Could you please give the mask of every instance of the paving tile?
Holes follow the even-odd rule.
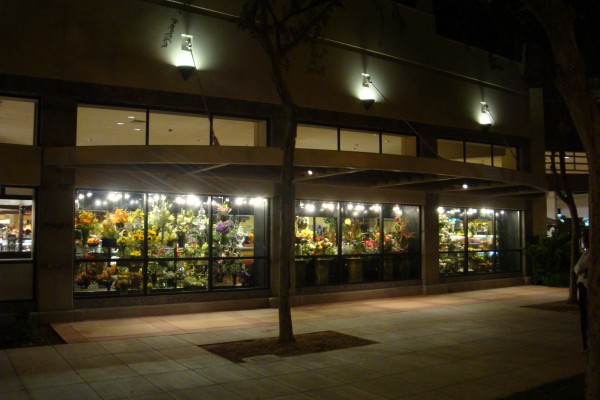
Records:
[[[277,382],[290,387],[298,391],[304,391],[339,385],[341,381],[338,380],[320,373],[321,371],[316,372],[312,371],[303,371],[284,375],[280,375],[276,377]]]
[[[106,381],[90,383],[90,386],[105,400],[110,400],[149,395],[161,392],[159,388],[141,377],[131,377],[129,378],[118,379]]]
[[[140,338],[139,341],[157,350],[169,349],[184,346],[189,346],[190,343],[179,337],[171,335],[167,336],[157,336]]]
[[[209,379],[191,370],[179,370],[181,371],[176,371],[157,374],[145,375],[145,378],[154,385],[160,388],[162,391],[167,392],[186,389],[203,386],[211,385],[215,383]]]
[[[325,368],[318,370],[317,373],[340,382],[347,383],[363,380],[370,380],[379,377],[384,376],[386,372],[369,368],[362,367],[355,364],[347,364],[343,365]]]
[[[341,385],[312,391],[304,393],[312,399],[329,400],[383,400],[388,398],[348,385]]]
[[[196,400],[200,399],[221,400],[240,400],[245,399],[226,388],[232,385],[219,385],[205,386],[198,388],[174,391],[170,393],[173,398],[179,400]]]
[[[83,379],[74,371],[70,371],[66,372],[60,372],[54,373],[46,372],[22,375],[20,377],[26,389],[30,390],[35,389],[52,387],[75,384],[84,383]]]
[[[297,392],[287,386],[278,383],[275,379],[267,378],[261,378],[259,379],[254,379],[224,384],[221,386],[226,386],[228,390],[229,390],[241,397],[245,399],[253,400],[264,399],[269,399],[275,397],[293,394]]]
[[[134,370],[123,364],[119,365],[113,366],[107,366],[95,368],[88,368],[78,369],[77,372],[86,382],[99,382],[103,381],[129,377],[138,376],[138,375]]]
[[[26,391],[22,390],[21,391],[11,392],[0,393],[0,400],[30,400],[30,396],[29,395]]]
[[[231,365],[227,364],[228,365],[217,365],[195,370],[199,374],[207,378],[216,383],[222,383],[239,381],[257,378],[264,376],[259,373],[245,367],[244,364],[235,364]]]
[[[408,396],[432,390],[431,388],[424,385],[406,381],[401,378],[401,374],[395,374],[381,377],[369,380],[365,380],[351,383],[351,385],[361,389],[387,398],[394,399]]]
[[[135,339],[125,339],[113,340],[101,341],[97,343],[113,354],[143,352],[152,350],[152,348],[146,344],[134,338]]]
[[[273,376],[286,374],[303,371],[306,369],[298,365],[295,365],[286,361],[275,361],[273,362],[249,363],[244,363],[245,367],[260,374],[264,376]]]
[[[74,385],[66,385],[55,387],[40,389],[36,389],[30,390],[30,396],[32,400],[54,400],[58,399],[63,400],[80,400],[84,399],[88,400],[102,399],[91,387],[86,384],[76,384]]]
[[[202,355],[176,359],[176,361],[187,368],[192,369],[204,368],[222,365],[233,365],[234,363],[226,359],[209,353]]]

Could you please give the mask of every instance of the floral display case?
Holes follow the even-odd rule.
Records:
[[[516,210],[508,210],[447,208],[442,207],[438,208],[439,227],[439,261],[440,273],[445,275],[462,274],[472,274],[520,271],[522,250],[520,222],[520,212]]]
[[[337,203],[327,202],[313,202],[297,201],[296,206],[295,237],[295,251],[296,285],[303,286],[309,284],[323,285],[330,283],[330,277],[337,275],[338,234],[338,219],[337,215],[339,207]]]
[[[296,202],[296,221],[295,225],[296,239],[296,285],[301,286],[319,285],[330,283],[354,283],[401,279],[418,279],[420,274],[419,245],[420,218],[418,206],[407,206],[395,204],[344,203],[301,200]]]
[[[207,196],[158,193],[134,193],[84,190],[76,192],[75,201],[74,236],[75,261],[74,268],[74,290],[76,296],[95,295],[140,295],[179,292],[195,292],[223,288],[227,289],[265,287],[268,264],[266,258],[266,221],[267,204],[265,199],[231,198],[223,196]],[[260,246],[257,253],[254,246],[256,235]],[[235,206],[229,207],[229,202],[236,202]]]

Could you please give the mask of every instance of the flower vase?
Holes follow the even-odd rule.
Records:
[[[347,259],[348,271],[348,282],[352,283],[359,282],[363,282],[363,258],[357,257],[352,257]]]

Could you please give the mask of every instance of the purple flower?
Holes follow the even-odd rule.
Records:
[[[229,220],[222,222],[218,222],[215,227],[216,232],[223,236],[228,234],[234,226],[234,223],[230,220]]]

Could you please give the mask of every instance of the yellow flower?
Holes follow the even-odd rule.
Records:
[[[344,221],[344,224],[347,225],[351,225],[352,223],[350,219],[348,218],[347,217]]]

